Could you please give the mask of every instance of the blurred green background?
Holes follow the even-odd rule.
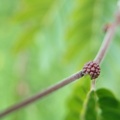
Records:
[[[82,68],[83,65],[88,61],[94,59],[95,56],[100,46],[105,34],[103,31],[103,26],[107,23],[114,21],[114,14],[117,9],[117,0],[108,0],[110,1],[102,0],[0,0],[0,111],[1,111],[10,106],[33,95],[43,89],[74,73]],[[35,103],[10,115],[5,117],[3,120],[64,120],[67,112],[67,102],[71,93],[79,82],[79,81],[65,87]],[[120,37],[119,33],[120,29],[118,29],[113,42],[105,59],[101,67],[102,71],[96,85],[97,89],[102,88],[107,88],[111,90],[115,95],[120,100],[120,75],[119,77],[120,69],[120,57],[119,53],[120,49]]]

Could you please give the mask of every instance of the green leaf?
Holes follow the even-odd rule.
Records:
[[[97,120],[98,118],[98,111],[97,98],[95,91],[90,91],[90,93],[89,93],[87,98],[86,99],[86,103],[84,105],[83,111],[83,115],[81,116],[81,120]]]
[[[99,99],[98,100],[98,101],[101,111],[102,120],[119,120],[120,118],[120,103],[110,91],[106,89],[99,89],[98,91],[97,89],[97,94]]]
[[[79,120],[80,118],[80,114],[82,114],[82,110],[84,106],[84,102],[90,89],[90,81],[91,81],[89,77],[84,77],[86,78],[81,79],[79,83],[77,83],[74,91],[71,97],[70,99],[69,97],[68,106],[69,110],[67,116],[65,120]]]
[[[89,91],[85,94],[81,94],[81,99],[78,99],[78,97],[74,95],[74,99],[72,98],[70,102],[69,100],[69,113],[66,119],[67,120],[119,120],[120,116],[120,101],[116,99],[112,92],[108,91],[110,90],[104,89],[100,89],[96,91],[90,91],[89,93]],[[81,88],[78,89],[83,90],[84,87],[80,86]]]

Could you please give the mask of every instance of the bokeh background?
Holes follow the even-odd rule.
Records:
[[[84,64],[88,61],[94,59],[95,56],[101,44],[105,34],[103,30],[104,25],[113,21],[115,12],[117,9],[117,0],[50,0],[0,0],[0,111],[1,111],[12,105],[33,95],[43,89],[55,83],[77,71],[81,69]],[[15,112],[12,114],[2,119],[4,120],[64,120],[67,113],[68,108],[67,101],[69,101],[69,97],[74,90],[79,81],[67,86],[61,89],[37,102],[32,104],[25,108]],[[106,57],[103,62],[101,67],[102,71],[100,76],[97,82],[96,88],[107,88],[111,90],[119,100],[120,98],[120,75],[119,77],[120,71],[120,37],[119,33],[120,29],[118,28],[112,44]]]

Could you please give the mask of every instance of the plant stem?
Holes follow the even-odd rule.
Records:
[[[103,59],[104,59],[105,56],[109,47],[113,37],[115,33],[115,31],[117,27],[120,23],[120,13],[119,8],[117,14],[116,12],[116,17],[114,22],[112,23],[108,29],[103,41],[103,42],[94,60],[96,63],[101,64]],[[96,84],[95,80],[91,82],[93,83],[92,84],[91,89],[95,89],[95,82]]]
[[[96,80],[94,78],[91,83],[91,91],[95,90],[95,86]]]
[[[99,51],[98,52],[98,53],[94,60],[96,62],[99,64],[101,63],[104,57],[105,56],[109,46],[112,40],[113,35],[114,37],[115,30],[117,26],[116,22],[115,24],[114,22],[108,30],[108,32],[107,32],[102,44]]]
[[[0,118],[4,117],[9,114],[14,112],[15,111],[24,107],[44,97],[51,93],[56,91],[57,90],[70,83],[82,77],[83,76],[82,71],[80,71],[76,73],[60,82],[39,93],[34,96],[32,96],[32,97],[25,100],[19,103],[8,108],[4,111],[0,113]],[[113,22],[113,23],[110,27],[106,34],[102,44],[99,51],[94,60],[96,62],[99,64],[100,64],[104,57],[109,46],[111,41],[112,41],[112,38],[115,33],[115,30],[118,25],[120,20],[120,16],[119,14],[120,12],[118,12],[116,16],[115,22]],[[95,81],[94,80],[92,85],[94,89],[95,83]]]
[[[31,103],[32,103],[37,100],[40,99],[45,96],[57,90],[70,83],[82,77],[83,77],[82,71],[80,71],[76,73],[67,78],[60,82],[52,86],[47,89],[42,91],[42,92],[39,93],[34,96],[32,96],[32,97],[27,99],[22,102],[12,106],[13,107],[11,107],[0,113],[0,117],[3,117],[17,110],[26,106]]]
[[[96,63],[100,64],[105,56],[109,47],[113,37],[115,33],[115,31],[117,27],[120,23],[120,12],[118,8],[118,11],[117,11],[115,20],[108,29],[105,36],[102,44],[94,60]]]

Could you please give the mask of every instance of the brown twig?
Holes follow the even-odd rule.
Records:
[[[113,35],[114,35],[117,24],[115,23],[114,22],[108,30],[108,32],[107,32],[101,47],[95,59],[93,60],[96,62],[99,64],[100,64],[104,57],[110,44],[112,40]]]
[[[82,77],[83,76],[82,71],[80,71],[76,73],[67,78],[60,82],[52,86],[47,89],[46,89],[39,93],[34,96],[31,96],[33,97],[26,99],[28,100],[24,100],[24,101],[13,106],[0,113],[0,116],[1,118],[19,109],[26,106],[31,103],[32,103],[37,100],[55,91],[72,82]]]
[[[116,17],[114,22],[111,24],[106,32],[106,35],[105,36],[102,44],[94,60],[96,63],[100,64],[107,52],[108,48],[109,47],[113,37],[115,33],[115,31],[120,22],[120,11],[118,10],[117,14],[116,12]]]
[[[76,73],[60,82],[61,83],[58,83],[51,87],[39,93],[34,96],[31,96],[33,97],[27,99],[27,100],[22,101],[22,102],[12,106],[8,108],[4,111],[0,113],[0,118],[4,117],[9,114],[14,112],[15,111],[24,107],[30,104],[31,103],[35,102],[35,101],[40,99],[51,93],[56,91],[57,90],[70,83],[82,77],[83,76],[84,76],[82,71],[80,71]],[[110,27],[106,33],[106,34],[100,49],[94,60],[96,62],[99,64],[100,64],[105,55],[107,50],[109,46],[111,41],[112,41],[112,38],[115,33],[115,30],[118,25],[120,20],[120,16],[119,14],[120,12],[118,12],[116,16],[116,19],[115,20]]]

